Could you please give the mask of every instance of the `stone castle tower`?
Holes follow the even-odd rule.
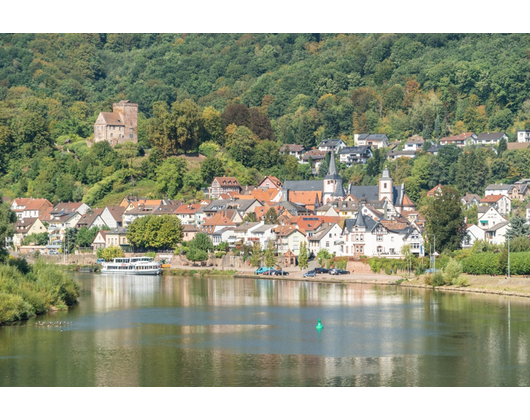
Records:
[[[125,100],[113,104],[113,112],[101,112],[98,117],[94,126],[94,142],[108,141],[113,148],[118,144],[122,144],[127,141],[138,142],[138,104]]]

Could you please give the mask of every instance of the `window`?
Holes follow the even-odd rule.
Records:
[[[364,236],[362,233],[360,236],[360,240],[363,241],[364,240]]]
[[[130,138],[133,138],[133,134],[130,134]]]
[[[383,235],[377,235],[376,238],[377,241],[382,241],[383,239]]]
[[[329,241],[326,241],[326,247],[329,248]]]

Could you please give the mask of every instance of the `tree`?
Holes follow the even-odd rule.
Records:
[[[214,250],[214,247],[212,242],[209,236],[202,232],[198,232],[195,236],[188,244],[190,249],[195,248],[206,252],[210,252]]]
[[[48,235],[47,231],[42,233],[33,233],[25,237],[22,243],[22,245],[30,245],[30,244],[42,246],[48,244]]]
[[[183,234],[180,219],[173,215],[149,215],[135,219],[128,229],[127,236],[128,241],[133,247],[143,249],[147,248],[158,249],[174,249],[178,243],[182,241]]]
[[[199,106],[189,98],[181,102],[175,102],[172,106],[172,110],[168,120],[166,120],[165,128],[170,140],[175,142],[175,150],[180,149],[187,151],[193,150],[198,144],[204,133],[204,120],[202,112]]]
[[[110,246],[108,247],[97,251],[101,251],[98,256],[100,258],[104,258],[106,262],[107,261],[111,261],[115,258],[120,258],[125,256],[123,249],[119,246]]]
[[[76,247],[77,241],[77,237],[78,229],[74,228],[66,228],[65,233],[63,245],[63,253],[66,249],[66,253],[71,254],[73,253]]]
[[[184,177],[187,172],[187,163],[185,159],[181,157],[169,157],[157,168],[156,172],[157,176],[156,181],[156,189],[158,193],[167,194],[170,198],[174,198],[179,193],[183,186]]]
[[[507,230],[506,235],[507,238],[512,239],[519,237],[528,237],[530,231],[530,227],[526,223],[526,218],[515,216],[510,219],[510,228]]]
[[[263,252],[259,241],[257,241],[253,244],[252,248],[252,252],[249,259],[250,263],[253,267],[260,267],[263,256]]]
[[[264,217],[264,223],[267,224],[278,224],[278,215],[276,209],[273,207],[272,207],[268,209]]]
[[[276,255],[275,243],[270,240],[267,242],[267,246],[264,255],[264,263],[266,267],[274,267],[276,263],[277,260]]]
[[[305,241],[302,241],[302,242],[300,246],[300,251],[298,259],[298,263],[299,267],[303,270],[307,268],[309,259],[307,249],[307,245]]]
[[[93,241],[97,234],[101,230],[108,230],[108,228],[101,228],[94,226],[93,228],[89,229],[85,227],[80,228],[77,234],[77,246],[87,248],[85,247],[90,247]]]
[[[237,161],[241,163],[245,166],[250,166],[252,161],[256,144],[255,136],[249,128],[242,126],[238,126],[232,134],[227,136],[227,142],[226,147],[232,157]]]
[[[7,254],[6,249],[6,240],[12,237],[15,233],[15,224],[17,220],[16,213],[12,211],[7,203],[0,203],[0,260],[3,260]]]
[[[186,258],[194,263],[198,261],[206,261],[208,258],[208,254],[206,251],[196,248],[189,248],[188,252],[186,254]]]
[[[442,186],[440,194],[432,198],[427,198],[426,203],[420,212],[426,217],[426,237],[428,241],[436,241],[436,251],[439,252],[446,250],[452,251],[460,248],[463,239],[466,233],[466,226],[464,220],[460,195],[456,189],[446,186]]]
[[[215,177],[223,176],[225,173],[225,169],[223,161],[217,157],[213,156],[212,157],[208,157],[202,162],[201,167],[201,172],[204,182],[208,184],[212,184],[211,183]]]

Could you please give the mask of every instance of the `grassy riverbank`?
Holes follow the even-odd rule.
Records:
[[[202,269],[200,268],[194,269],[172,268],[174,269],[164,270],[164,274],[167,274],[177,276],[190,276],[199,275],[200,277],[209,276],[233,276],[237,274],[237,270],[230,270],[208,269]]]
[[[77,301],[80,288],[70,275],[61,268],[55,265],[39,261],[32,265],[28,265],[24,260],[12,260],[4,265],[0,265],[0,326],[12,322],[27,319],[32,316],[41,314],[53,310],[65,310]]]

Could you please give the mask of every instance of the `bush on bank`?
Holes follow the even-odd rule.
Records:
[[[26,265],[19,263],[0,265],[0,325],[11,322],[27,319],[34,315],[42,314],[51,309],[63,310],[76,302],[79,295],[79,284],[68,274],[54,264],[48,264],[42,261],[38,261],[32,266],[27,266],[29,270],[25,272]]]

